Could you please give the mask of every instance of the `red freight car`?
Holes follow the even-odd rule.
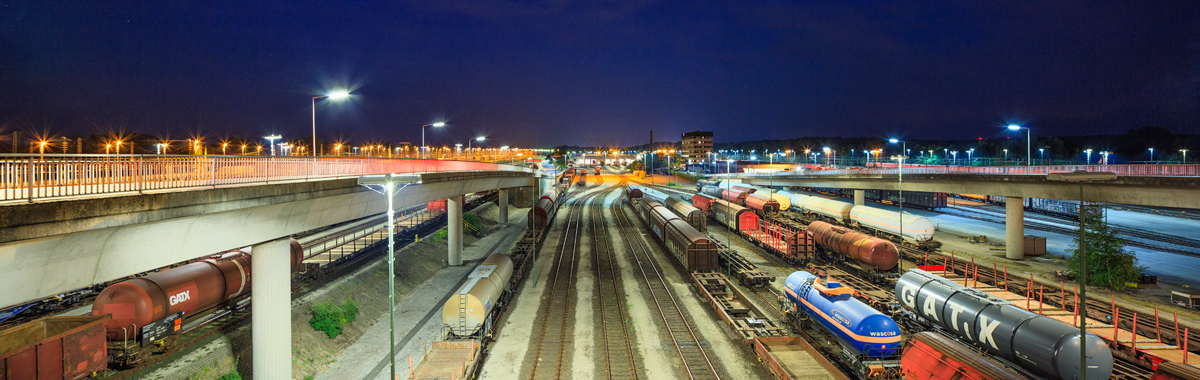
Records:
[[[950,379],[973,380],[1004,380],[1025,378],[1012,370],[987,360],[973,350],[937,333],[929,332],[920,332],[911,337],[901,359],[901,367],[907,379]]]
[[[444,213],[448,210],[446,209],[447,205],[447,199],[440,199],[433,201],[427,202],[427,211],[439,211]]]
[[[749,193],[737,190],[727,189],[721,189],[721,198],[726,201],[731,202],[737,205],[741,206],[745,206],[745,200]]]
[[[716,198],[700,193],[698,193],[692,196],[692,203],[693,207],[697,208],[702,212],[706,214],[710,213],[711,204]]]
[[[742,231],[746,236],[756,244],[765,248],[791,263],[796,264],[802,264],[812,259],[815,252],[814,241],[806,230],[796,230],[785,225],[767,220],[762,220],[760,230]]]
[[[107,350],[104,324],[110,320],[109,315],[101,316],[69,316],[47,317],[23,324],[0,332],[0,380],[37,380],[60,379],[74,380],[84,378],[107,367]]]

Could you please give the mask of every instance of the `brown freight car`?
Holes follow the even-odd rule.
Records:
[[[105,370],[107,366],[106,356],[107,352],[104,324],[111,318],[104,314],[103,316],[70,316],[48,317],[29,322],[0,332],[0,380],[37,380],[60,379],[75,380],[91,376],[93,373]]]

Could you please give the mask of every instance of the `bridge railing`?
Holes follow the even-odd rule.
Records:
[[[408,159],[324,157],[215,156],[104,155],[0,154],[0,202],[28,201],[86,195],[137,193],[145,191],[259,184],[286,181],[316,180],[372,174],[453,171],[508,171],[531,172],[527,167],[484,162]]]
[[[1092,172],[1109,172],[1125,176],[1200,176],[1200,165],[1192,164],[1160,165],[1148,164],[1134,164],[1130,165],[1053,165],[1031,166],[1003,166],[991,167],[969,166],[954,166],[906,165],[903,169],[904,174],[983,174],[1006,175],[1043,175],[1053,173],[1066,173],[1080,170]],[[849,168],[841,169],[830,169],[811,166],[795,172],[778,172],[774,175],[826,175],[849,174],[897,174],[900,170],[893,165],[889,167]]]

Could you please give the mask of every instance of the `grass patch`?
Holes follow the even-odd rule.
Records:
[[[241,375],[236,371],[235,371],[224,375],[219,378],[219,380],[241,380],[243,379]]]
[[[311,309],[313,316],[308,323],[316,330],[325,332],[329,339],[333,339],[338,335],[342,333],[344,326],[355,321],[359,311],[359,307],[355,300],[346,300],[339,305],[331,302],[314,304]]]

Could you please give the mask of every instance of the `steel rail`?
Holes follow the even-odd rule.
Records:
[[[612,206],[624,241],[633,255],[647,287],[650,291],[659,314],[683,363],[689,379],[706,378],[705,373],[691,368],[701,363],[692,363],[695,359],[689,360],[688,354],[684,353],[683,346],[679,341],[683,332],[675,329],[686,330],[699,356],[704,362],[704,366],[715,380],[720,377],[683,312],[669,288],[667,282],[650,255],[650,250],[639,236],[628,233],[630,228],[636,228],[617,203]],[[673,312],[669,312],[663,308],[668,300]],[[666,294],[661,296],[659,290]],[[659,284],[656,288],[654,280]],[[671,318],[679,318],[673,322]],[[645,268],[650,266],[650,272]],[[641,251],[641,258],[637,253]]]
[[[595,261],[597,299],[604,340],[606,379],[625,378],[638,379],[636,362],[632,347],[626,315],[621,306],[625,304],[625,298],[618,279],[618,270],[614,257],[615,253],[608,235],[607,224],[603,214],[604,199],[620,185],[602,191],[598,201],[591,204],[590,222],[593,234],[593,246]],[[619,376],[613,368],[614,361],[618,361],[623,355],[628,363],[628,372],[623,376]],[[615,319],[614,323],[608,320]]]
[[[550,377],[556,379],[561,378],[563,360],[566,349],[564,342],[567,338],[567,330],[570,325],[568,315],[572,312],[574,285],[576,257],[578,255],[582,208],[578,204],[587,202],[591,195],[578,199],[572,199],[569,206],[568,215],[555,259],[553,280],[549,285],[549,303],[545,312],[546,317],[537,340],[537,354],[528,378],[535,379],[547,376],[546,372],[539,372],[547,355],[553,354],[555,359],[555,370]],[[557,353],[546,353],[547,336],[552,334],[550,328],[554,319],[558,319],[558,342]],[[570,253],[566,253],[569,245]]]

